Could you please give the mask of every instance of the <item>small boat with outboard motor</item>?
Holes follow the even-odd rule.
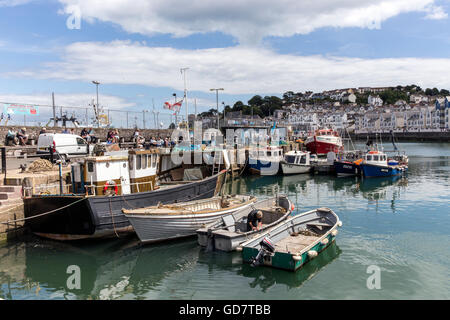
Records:
[[[337,228],[343,225],[338,216],[330,208],[319,208],[292,217],[283,222],[278,226],[259,236],[242,244],[238,250],[242,249],[242,253],[244,262],[250,263],[254,266],[264,265],[287,270],[294,271],[316,257],[327,247],[334,241],[338,232]]]
[[[223,196],[200,200],[162,205],[150,206],[137,209],[124,209],[123,212],[132,225],[141,242],[146,243],[150,243],[195,235],[197,230],[203,226],[211,223],[224,216],[251,206],[256,201],[256,197],[245,195],[225,195]]]
[[[199,245],[208,249],[206,250],[234,251],[240,244],[261,234],[274,227],[288,218],[295,207],[291,201],[283,194],[278,196],[258,201],[250,206],[237,211],[232,214],[224,216],[216,221],[197,230],[198,240]],[[260,210],[262,213],[262,227],[258,230],[247,230],[247,222],[248,214],[254,210]]]

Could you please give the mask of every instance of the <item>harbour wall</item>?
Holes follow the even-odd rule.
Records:
[[[171,135],[173,129],[139,129],[140,134],[143,135],[148,141],[152,137],[158,138],[159,137],[164,138]],[[122,129],[118,128],[119,136],[127,142],[131,141],[133,137],[135,129]],[[36,144],[39,133],[42,128],[34,126],[26,127],[26,132],[30,139],[34,139]],[[98,138],[102,141],[106,141],[107,134],[110,129],[104,128],[93,128],[94,136]],[[7,133],[10,126],[0,126],[0,144],[3,145]],[[65,129],[60,127],[47,127],[47,132],[54,133],[60,133]],[[75,128],[75,134],[81,134],[82,127],[78,128]],[[24,126],[12,126],[16,131]],[[68,128],[69,131],[72,128]]]
[[[417,132],[395,132],[394,135],[396,141],[413,142],[450,142],[450,131],[434,132]],[[381,138],[383,142],[384,141],[391,141],[392,137],[390,132],[377,133],[373,132],[374,133],[354,133],[350,135],[353,140],[362,140],[366,142],[367,138],[374,140]]]

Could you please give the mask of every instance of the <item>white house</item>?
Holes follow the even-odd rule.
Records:
[[[368,104],[374,107],[378,107],[383,105],[383,101],[378,95],[376,96],[369,95],[368,100]]]

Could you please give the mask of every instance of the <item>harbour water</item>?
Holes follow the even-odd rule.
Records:
[[[0,245],[0,298],[5,299],[450,299],[450,144],[426,143],[404,143],[398,145],[409,155],[409,173],[404,177],[368,179],[305,175],[268,177],[246,176],[229,183],[227,189],[229,193],[245,193],[266,197],[279,193],[287,194],[295,204],[297,213],[323,206],[332,208],[339,216],[343,223],[336,242],[311,262],[295,273],[263,267],[256,268],[243,264],[240,253],[205,252],[197,245],[196,238],[155,245],[141,246],[136,237],[76,243],[61,243],[30,236]],[[69,266],[78,266],[80,271],[80,288],[68,289]],[[372,273],[367,271],[379,269],[380,289],[370,287]]]

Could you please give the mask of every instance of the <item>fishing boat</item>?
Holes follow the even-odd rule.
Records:
[[[199,168],[181,169],[171,183],[166,176],[163,180],[157,175],[158,159],[158,149],[150,150],[140,150],[120,151],[100,156],[87,157],[80,161],[72,164],[71,184],[67,185],[69,192],[49,193],[44,190],[45,186],[29,187],[36,190],[27,190],[23,200],[24,204],[25,225],[32,232],[40,236],[56,240],[73,240],[119,236],[123,233],[132,233],[133,229],[128,219],[122,212],[123,208],[130,209],[156,205],[160,203],[165,204],[210,198],[218,194],[224,184],[226,169],[212,176],[188,173]]]
[[[281,163],[282,170],[283,174],[294,174],[307,173],[311,171],[313,167],[310,161],[310,152],[296,151],[290,151],[285,154],[284,159]]]
[[[334,169],[337,176],[360,176],[362,172],[361,169],[360,163],[364,160],[360,159],[359,159],[354,161],[342,160],[335,160],[333,166],[334,164]]]
[[[244,195],[229,195],[210,199],[191,201],[167,205],[159,204],[155,206],[150,206],[137,209],[124,209],[123,212],[129,220],[141,242],[146,243],[151,243],[195,235],[197,229],[234,212],[248,207],[256,201],[256,197]]]
[[[393,159],[389,159],[386,153],[378,150],[373,150],[366,153],[364,160],[361,164],[361,169],[363,173],[364,177],[388,177],[402,174],[406,172],[408,168],[407,164],[401,163],[398,161]]]
[[[266,148],[255,148],[249,150],[249,158],[248,163],[250,172],[254,174],[265,175],[277,175],[280,169],[280,164],[283,159],[283,150],[278,146],[269,146]]]
[[[256,202],[250,206],[237,211],[232,214],[224,216],[216,221],[204,227],[197,230],[198,242],[201,247],[206,247],[210,250],[216,249],[222,251],[234,251],[240,244],[265,232],[288,218],[294,208],[294,206],[286,196],[278,196]],[[263,214],[262,219],[262,229],[247,231],[247,216],[253,210],[261,210]]]
[[[264,265],[287,270],[295,271],[314,258],[334,241],[338,232],[337,228],[343,225],[342,223],[334,212],[328,208],[320,208],[297,215],[286,220],[278,226],[263,234],[253,239],[246,242],[241,245],[243,258],[244,262],[249,263],[255,266]]]
[[[343,143],[341,138],[338,133],[334,130],[330,129],[321,129],[314,132],[315,133],[310,133],[305,142],[307,150],[314,154],[321,155],[325,155],[329,152],[333,152],[337,154],[343,150]]]

